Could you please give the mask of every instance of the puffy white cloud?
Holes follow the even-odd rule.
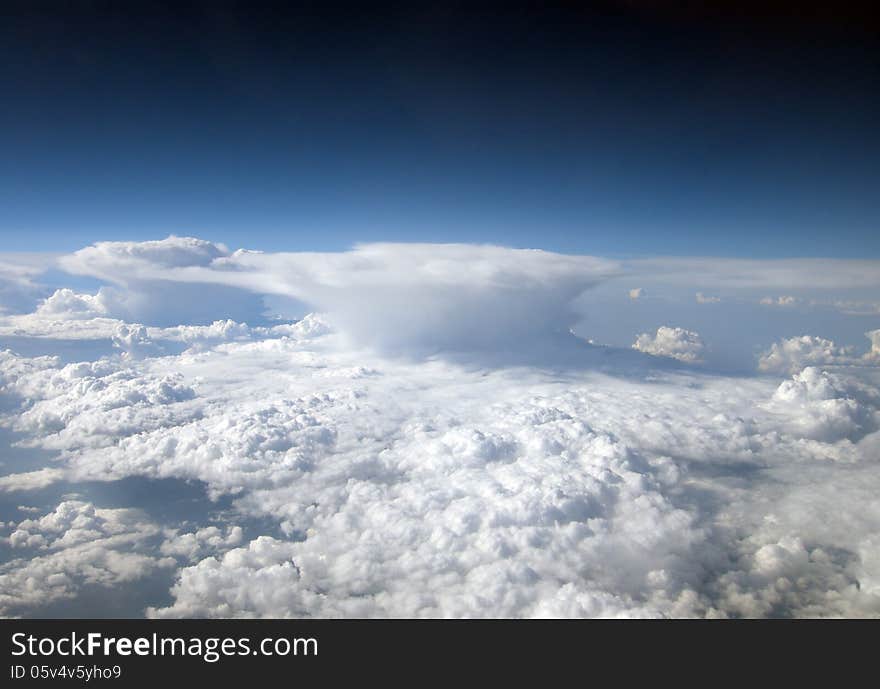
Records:
[[[182,403],[192,400],[195,394],[192,388],[184,384],[180,375],[159,376],[143,375],[123,363],[107,360],[90,363],[82,362],[61,367],[56,360],[48,358],[28,359],[5,352],[0,359],[0,379],[9,381],[2,389],[14,392],[25,399],[23,406],[8,423],[17,431],[40,435],[42,446],[60,449],[85,446],[92,447],[111,446],[119,442],[121,437],[192,416],[196,412]]]
[[[150,331],[153,337],[192,344],[209,344],[229,341],[250,340],[254,335],[254,330],[244,323],[239,323],[229,319],[215,321],[209,325],[204,326],[196,325],[181,325],[168,328],[151,328]]]
[[[637,300],[643,296],[644,292],[643,288],[634,288],[629,290],[628,295],[631,300]]]
[[[44,488],[63,479],[65,475],[64,471],[57,468],[47,467],[33,471],[8,474],[0,477],[0,492],[9,492],[33,490]]]
[[[698,333],[678,327],[660,326],[653,337],[648,333],[640,334],[632,346],[633,349],[656,356],[668,357],[690,363],[699,362],[705,347]]]
[[[865,333],[866,337],[868,337],[871,343],[871,350],[865,355],[865,359],[871,361],[880,361],[880,329]]]
[[[47,319],[59,318],[64,319],[88,319],[105,316],[107,312],[107,305],[104,291],[99,291],[97,295],[81,294],[67,288],[57,289],[51,296],[43,300],[35,311],[35,315],[40,318]]]
[[[190,561],[199,560],[205,557],[209,554],[222,553],[241,543],[243,536],[243,532],[240,526],[229,526],[224,530],[212,525],[189,532],[181,532],[176,529],[168,532],[160,547],[160,551],[163,555],[186,559]]]
[[[830,340],[814,336],[804,335],[804,336],[789,338],[773,344],[759,359],[759,368],[764,371],[769,371],[793,373],[807,366],[814,365],[825,365],[839,363],[852,363],[856,357],[853,348],[839,346]]]
[[[262,535],[244,547],[228,551],[220,558],[211,557],[181,571],[179,580],[172,589],[176,601],[170,608],[149,608],[147,614],[154,617],[289,617],[309,614],[308,606],[300,604],[298,586],[300,574],[292,559],[293,544]]]
[[[814,367],[809,367],[780,384],[767,408],[789,415],[788,426],[799,436],[833,442],[843,438],[857,439],[878,428],[878,415],[877,410],[880,406],[880,393],[875,389],[864,385],[855,380],[826,372]]]
[[[136,510],[122,509],[100,509],[88,502],[68,500],[59,504],[55,510],[38,519],[29,519],[7,526],[12,532],[5,538],[17,556],[0,566],[0,614],[5,616],[25,613],[62,599],[73,598],[82,587],[89,585],[112,587],[143,578],[157,568],[171,565],[174,561],[151,556],[150,542],[158,533],[159,529]]]
[[[113,283],[126,284],[129,280],[150,279],[167,279],[166,271],[173,269],[188,270],[192,268],[209,266],[216,259],[228,255],[229,251],[222,245],[191,237],[178,237],[173,235],[162,240],[135,242],[99,242],[60,259],[58,264],[70,273],[91,275]]]
[[[720,303],[721,301],[720,297],[708,295],[706,295],[701,292],[697,292],[695,296],[696,302],[700,304]]]
[[[765,297],[761,298],[759,303],[764,306],[787,307],[792,307],[801,303],[801,300],[796,297],[789,295],[783,295],[776,297]]]
[[[771,345],[769,349],[760,355],[758,365],[760,370],[769,372],[794,373],[807,366],[866,366],[880,364],[880,331],[872,331],[865,333],[871,342],[871,349],[860,356],[852,346],[840,346],[831,340],[819,337],[806,335],[785,339]]]

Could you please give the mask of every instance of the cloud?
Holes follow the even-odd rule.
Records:
[[[228,526],[225,531],[215,526],[208,526],[195,531],[182,533],[175,529],[167,533],[166,538],[160,546],[160,551],[163,555],[181,558],[191,561],[200,560],[210,554],[224,552],[241,543],[243,536],[243,532],[240,526]]]
[[[631,300],[637,300],[642,297],[644,292],[643,288],[635,288],[629,290],[628,295]]]
[[[177,269],[185,273],[199,267],[208,267],[217,259],[230,254],[224,245],[190,237],[171,236],[162,240],[135,242],[99,242],[60,259],[58,264],[64,269],[75,274],[87,274],[115,284],[127,284],[133,280],[166,279],[166,271]]]
[[[865,359],[872,361],[876,361],[880,362],[880,329],[878,329],[865,333],[866,337],[871,341],[871,350],[865,355]]]
[[[39,283],[39,277],[54,266],[58,255],[47,253],[18,253],[0,253],[0,314],[12,314],[30,311],[47,292],[46,288]]]
[[[622,266],[622,270],[635,276],[641,276],[660,284],[690,286],[718,289],[809,289],[813,290],[874,289],[880,288],[880,261],[872,260],[837,259],[822,258],[812,259],[731,259],[719,258],[661,257],[626,261]]]
[[[230,253],[225,246],[196,238],[171,236],[162,240],[139,242],[100,242],[59,259],[59,266],[71,274],[95,277],[114,286],[103,290],[108,315],[125,320],[160,326],[171,326],[181,324],[207,324],[219,318],[254,322],[260,321],[265,307],[259,295],[244,291],[240,285],[226,286],[221,278],[222,267],[215,271],[211,268]]]
[[[95,296],[77,293],[67,288],[57,289],[53,294],[42,301],[36,310],[34,315],[39,318],[46,319],[58,318],[63,319],[91,319],[106,316],[108,311],[106,300],[106,292],[102,290]]]
[[[838,363],[852,363],[855,359],[854,348],[836,345],[833,341],[815,336],[804,335],[797,337],[789,338],[773,344],[759,359],[759,370],[768,371],[794,373],[808,365],[826,365]]]
[[[413,363],[322,345],[323,334],[311,339],[284,336],[271,339],[227,342],[195,351],[144,359],[118,359],[62,366],[55,360],[6,356],[23,408],[9,413],[25,419],[30,444],[63,451],[58,466],[68,480],[114,480],[134,475],[204,481],[212,496],[232,495],[240,518],[271,521],[273,533],[246,538],[232,526],[170,527],[135,546],[118,546],[154,569],[173,557],[179,564],[170,604],[152,606],[153,616],[596,616],[863,615],[878,611],[876,581],[880,516],[866,496],[880,488],[875,470],[877,385],[815,370],[783,382],[680,372],[631,377],[584,371],[551,374],[528,368],[475,370],[438,359]],[[39,586],[55,592],[49,572],[78,572],[77,566],[44,561]],[[56,538],[46,528],[25,526],[19,540],[44,538],[50,545]],[[835,485],[838,506],[829,518],[823,486]],[[850,467],[836,482],[827,479],[832,467]],[[30,565],[21,558],[6,571],[12,576]],[[33,596],[18,611],[39,605]],[[75,597],[77,587],[60,588]]]
[[[36,490],[46,487],[63,479],[66,473],[63,470],[55,468],[44,468],[38,470],[27,472],[9,474],[4,476],[0,476],[0,492],[8,492]]]
[[[854,300],[834,300],[830,304],[838,310],[847,315],[858,316],[873,316],[880,315],[880,301]],[[823,304],[825,302],[815,301],[813,303]]]
[[[183,403],[195,397],[194,389],[184,384],[180,375],[157,376],[143,375],[121,363],[108,360],[59,366],[57,360],[46,358],[31,360],[5,352],[0,361],[0,379],[9,381],[3,389],[18,394],[26,400],[25,408],[19,411],[8,423],[17,431],[30,434],[39,434],[43,447],[68,448],[80,446],[100,447],[117,444],[121,437],[190,416],[195,412]]]
[[[877,390],[851,379],[832,374],[815,367],[808,367],[780,385],[767,405],[771,410],[786,414],[789,418],[787,424],[788,430],[801,437],[818,439],[828,443],[843,439],[857,440],[878,428],[880,397]]]
[[[89,502],[68,500],[60,503],[53,511],[38,519],[29,519],[6,526],[12,531],[5,539],[13,550],[14,558],[0,566],[0,614],[7,616],[30,612],[59,600],[74,598],[84,586],[114,587],[143,578],[156,569],[173,564],[173,560],[153,557],[150,553],[150,541],[158,532],[156,525],[149,522],[137,510],[121,509],[99,509]]]
[[[853,347],[837,345],[833,340],[807,335],[784,339],[774,344],[760,356],[758,366],[760,370],[770,372],[794,373],[808,366],[846,366],[875,365],[880,362],[880,331],[872,331],[865,334],[872,342],[871,350],[860,356]]]
[[[29,314],[3,317],[0,332],[43,333],[53,354],[56,337],[102,337],[117,344],[113,356],[84,361],[0,352],[0,422],[19,450],[36,449],[0,479],[0,490],[17,492],[10,504],[42,502],[47,494],[103,482],[99,494],[114,494],[123,479],[186,481],[217,501],[176,522],[162,509],[148,517],[134,509],[102,509],[97,498],[54,501],[41,515],[0,515],[11,560],[0,566],[2,614],[33,615],[54,601],[75,600],[92,586],[151,591],[144,578],[162,572],[171,586],[170,598],[152,595],[147,613],[156,617],[557,617],[877,616],[880,612],[880,472],[880,368],[880,330],[868,332],[873,349],[864,355],[814,336],[779,341],[765,354],[763,370],[786,375],[728,376],[662,359],[699,360],[707,349],[696,332],[666,326],[637,338],[635,350],[578,345],[579,366],[562,366],[556,342],[569,342],[577,294],[630,268],[586,257],[463,245],[368,245],[338,254],[259,254],[173,237],[158,243],[101,243],[64,259],[68,269],[95,275],[111,285],[94,295],[61,290]],[[285,295],[324,310],[294,323],[243,320],[224,312],[223,295],[237,293],[232,310],[265,293]],[[719,284],[768,284],[810,265],[734,262],[720,266]],[[497,352],[506,348],[533,353],[502,366],[491,356],[458,357],[457,351]],[[685,263],[708,273],[719,263]],[[620,305],[621,284],[607,287]],[[678,302],[706,314],[688,298]]]
[[[615,272],[615,263],[588,256],[570,256],[535,250],[517,250],[493,246],[410,244],[369,244],[336,254],[227,252],[221,247],[194,239],[170,237],[163,241],[144,243],[100,243],[62,259],[62,266],[70,272],[98,277],[140,291],[156,291],[161,282],[212,284],[295,298],[324,313],[355,345],[408,352],[535,348],[549,337],[566,335],[578,319],[571,303],[584,291]]]
[[[787,295],[783,295],[775,298],[773,297],[764,297],[760,299],[760,304],[766,306],[771,306],[787,308],[795,306],[801,303],[801,300],[793,296]]]
[[[700,362],[704,347],[704,345],[698,333],[676,327],[661,326],[654,336],[644,333],[638,336],[632,348],[642,352],[656,356],[668,357],[690,363]]]
[[[721,299],[716,296],[709,296],[705,295],[701,292],[697,292],[695,296],[697,303],[701,304],[720,303]]]
[[[292,559],[293,544],[262,535],[244,547],[229,551],[220,558],[206,558],[195,565],[182,570],[179,580],[171,590],[176,602],[168,608],[149,608],[147,614],[152,617],[289,617],[309,614],[308,606],[299,604],[300,593],[298,589],[300,574]]]

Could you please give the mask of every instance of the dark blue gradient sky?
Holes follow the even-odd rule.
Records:
[[[0,25],[0,235],[3,250],[68,251],[94,241],[158,238],[173,232],[266,250],[335,250],[363,241],[468,241],[612,255],[690,254],[750,256],[880,256],[880,55],[876,27],[859,16],[747,11],[671,12],[634,3],[595,5],[588,10],[509,9],[362,9],[329,14],[242,4],[28,3],[4,3]]]

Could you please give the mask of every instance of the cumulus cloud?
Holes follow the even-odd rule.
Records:
[[[99,291],[97,295],[81,294],[67,288],[57,290],[50,296],[41,302],[35,312],[36,317],[50,319],[55,318],[68,319],[90,319],[107,315],[106,291]]]
[[[147,614],[153,617],[288,617],[310,614],[307,606],[297,604],[301,595],[298,589],[300,574],[292,559],[293,544],[262,535],[244,547],[229,551],[220,558],[206,558],[195,565],[182,570],[179,580],[172,589],[176,602],[168,608],[149,608]]]
[[[225,530],[212,525],[189,532],[181,532],[176,529],[166,533],[166,538],[160,546],[160,551],[163,555],[176,557],[191,561],[200,560],[210,554],[222,553],[241,543],[243,536],[243,532],[240,526],[228,526]]]
[[[195,396],[193,389],[183,383],[180,375],[161,376],[143,375],[125,365],[108,360],[89,363],[84,362],[60,366],[58,361],[47,357],[31,360],[6,352],[0,360],[0,381],[8,381],[2,389],[26,399],[25,408],[6,422],[17,431],[41,435],[43,447],[67,448],[84,444],[95,447],[117,444],[122,436],[139,433],[158,424],[168,423],[177,418],[187,418],[196,412],[184,404]],[[33,375],[14,376],[27,371]]]
[[[6,526],[12,532],[4,539],[14,551],[14,558],[0,566],[0,614],[7,616],[34,610],[56,601],[75,597],[84,586],[113,587],[143,578],[155,569],[173,564],[173,560],[157,558],[150,554],[150,541],[158,532],[158,528],[136,510],[122,509],[99,509],[89,502],[70,500],[60,503],[53,511],[38,519],[28,519]]]
[[[786,414],[789,418],[788,424],[798,436],[832,442],[845,438],[855,441],[878,428],[878,417],[877,410],[880,405],[880,395],[876,389],[862,384],[855,380],[835,375],[814,367],[808,367],[780,385],[768,404],[768,408]]]
[[[648,333],[640,334],[632,346],[633,349],[656,356],[667,357],[690,363],[700,362],[704,349],[704,345],[698,333],[677,327],[661,326],[653,336]]]
[[[840,347],[830,340],[813,336],[805,335],[799,337],[789,338],[773,344],[769,350],[762,355],[759,360],[759,368],[764,371],[795,372],[808,365],[815,364],[828,364],[853,362],[854,357],[854,349],[847,347]]]
[[[700,304],[720,303],[721,301],[720,297],[715,296],[705,295],[701,292],[697,292],[695,296],[696,302]]]
[[[766,306],[771,306],[787,308],[795,306],[801,303],[801,300],[791,295],[783,295],[776,297],[764,297],[760,299],[760,304]]]
[[[771,345],[769,349],[760,355],[758,365],[760,370],[770,372],[794,373],[808,366],[843,366],[874,365],[880,362],[880,331],[871,331],[865,334],[871,342],[871,350],[860,356],[854,347],[837,345],[834,341],[820,337],[807,335],[784,339]]]

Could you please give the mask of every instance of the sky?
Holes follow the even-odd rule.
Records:
[[[627,2],[559,10],[536,4],[499,11],[464,5],[315,14],[244,3],[4,3],[0,15],[0,617],[428,617],[703,617],[880,617],[880,293],[876,25],[839,7],[816,10],[720,3],[709,10]]]
[[[857,15],[745,9],[724,2],[712,11],[663,9],[662,4],[600,2],[587,9],[554,9],[530,3],[501,11],[476,5],[372,8],[323,13],[242,3],[57,4],[5,2],[0,42],[0,83],[4,104],[0,117],[0,235],[9,251],[72,251],[95,241],[159,239],[171,233],[204,237],[237,248],[337,251],[371,241],[470,242],[616,256],[657,255],[875,257],[880,253],[878,54],[876,25]]]

